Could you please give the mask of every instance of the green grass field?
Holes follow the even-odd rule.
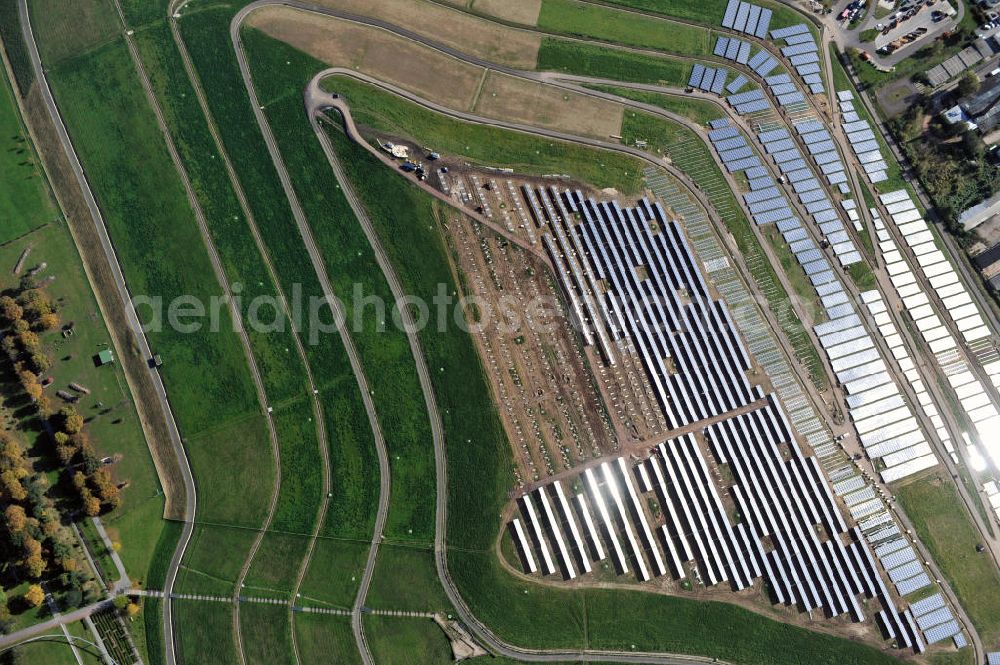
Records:
[[[331,661],[345,665],[358,665],[362,662],[354,641],[349,618],[345,617],[316,614],[298,613],[294,619],[296,634],[303,663],[316,663]]]
[[[659,49],[667,52],[696,57],[710,55],[713,41],[711,32],[705,28],[652,17],[641,17],[612,8],[569,0],[543,0],[537,24],[540,29],[566,34],[575,35],[626,45]]]
[[[707,125],[709,121],[722,117],[726,112],[716,104],[709,101],[695,98],[690,98],[680,95],[670,95],[631,89],[617,86],[589,85],[588,87],[617,95],[623,98],[659,107],[685,117],[701,125]]]
[[[294,665],[296,661],[293,650],[289,612],[287,607],[254,603],[243,603],[240,608],[241,631],[247,665]]]
[[[376,609],[399,609],[403,610],[443,612],[448,610],[451,605],[438,579],[434,559],[433,550],[388,544],[384,544],[380,547],[372,586],[368,594],[367,605]],[[400,584],[398,580],[406,580],[406,584]]]
[[[444,632],[433,620],[426,618],[409,618],[374,616],[366,616],[364,620],[365,632],[374,660],[378,663],[386,665],[407,665],[415,663],[430,665],[444,665],[454,662],[448,637]]]
[[[195,528],[185,553],[184,566],[198,572],[198,575],[189,575],[185,591],[192,592],[197,586],[199,581],[205,581],[214,588],[219,588],[214,582],[226,582],[231,589],[245,560],[246,555],[256,534],[254,530],[220,526],[199,524]]]
[[[0,165],[0,216],[4,221],[0,230],[0,245],[20,236],[37,227],[56,218],[57,213],[49,196],[43,173],[21,118],[10,82],[4,68],[0,67]]]
[[[28,4],[33,28],[43,62],[48,66],[87,52],[118,37],[120,33],[121,25],[110,0],[78,0],[74,2],[72,20],[68,20],[62,3],[58,0],[34,0]]]
[[[292,591],[302,560],[306,553],[309,540],[307,536],[268,531],[265,535],[257,551],[245,582],[247,595],[288,597]]]
[[[589,44],[547,37],[542,39],[538,54],[536,69],[540,71],[551,70],[595,77],[612,78],[618,80],[645,83],[660,83],[673,86],[686,86],[692,67],[692,63],[664,57],[657,57]]]
[[[895,488],[895,493],[906,514],[910,517],[918,534],[956,593],[962,606],[974,624],[988,652],[1000,647],[1000,596],[994,591],[1000,584],[1000,577],[988,554],[974,551],[980,539],[950,478],[942,473],[934,473]]]
[[[34,79],[34,73],[30,63],[30,59],[26,45],[23,39],[17,5],[17,0],[0,0],[0,38],[10,64],[17,87],[21,94],[27,94]]]
[[[349,610],[353,604],[368,554],[369,542],[364,542],[321,538],[317,540],[310,566],[303,581],[301,593],[304,600],[317,605],[326,605]]]
[[[174,636],[177,643],[177,655],[184,663],[200,663],[209,662],[215,665],[240,665],[234,641],[232,617],[233,610],[231,605],[227,603],[189,600],[178,600],[174,602],[173,611],[175,619]]]

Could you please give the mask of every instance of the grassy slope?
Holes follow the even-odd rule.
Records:
[[[645,83],[661,83],[674,86],[686,86],[692,67],[691,63],[665,57],[661,58],[578,42],[548,37],[542,39],[535,68],[540,71],[549,70],[596,77],[613,78],[617,80]]]
[[[239,610],[243,626],[242,633],[247,665],[294,665],[296,661],[293,650],[291,631],[287,607],[279,605],[268,605],[253,603],[244,603]]]
[[[56,217],[56,212],[49,197],[46,184],[23,124],[5,68],[0,66],[0,144],[0,179],[0,219],[4,220],[0,228],[0,243],[4,243],[23,234]]]
[[[610,8],[568,0],[543,0],[537,24],[539,28],[567,34],[578,35],[633,46],[655,48],[668,52],[691,56],[703,56],[711,54],[711,33],[703,28],[651,17],[639,17],[634,14]]]
[[[317,663],[330,661],[345,665],[357,665],[362,662],[355,646],[349,618],[345,617],[299,613],[294,618],[296,633],[303,663]]]
[[[601,187],[614,187],[623,192],[634,193],[641,188],[641,163],[629,157],[597,151],[572,144],[525,135],[485,126],[453,120],[406,102],[391,94],[345,77],[335,76],[324,80],[323,87],[346,97],[356,122],[376,130],[404,134],[425,145],[432,145],[438,150],[462,155],[478,164],[507,167],[523,173],[538,174],[565,173]]]
[[[975,548],[980,540],[950,479],[942,474],[916,480],[896,488],[895,493],[906,514],[910,517],[922,542],[928,547],[934,560],[941,568],[980,635],[988,651],[1000,646],[1000,596],[995,592],[1000,585],[1000,576],[986,553],[976,553]]]

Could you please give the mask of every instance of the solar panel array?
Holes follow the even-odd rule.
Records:
[[[716,42],[713,52],[715,56],[736,62],[743,65],[747,65],[750,57],[751,47],[750,43],[736,38],[720,37]]]
[[[616,202],[599,202],[577,191],[560,190],[552,187],[532,191],[536,199],[544,202],[537,214],[546,215],[557,241],[544,236],[559,277],[579,317],[595,337],[601,340],[602,353],[614,355],[613,347],[629,349],[639,357],[650,386],[669,427],[674,428],[740,408],[761,398],[760,390],[747,381],[750,360],[723,301],[712,298],[679,224],[668,216],[660,205],[642,198],[634,207],[622,207]]]
[[[729,95],[726,99],[738,114],[745,115],[756,113],[770,109],[770,104],[766,99],[763,91],[759,89],[754,89],[748,91]]]
[[[791,81],[790,77],[786,74],[779,74],[765,77],[765,81],[769,86],[772,93],[777,100],[779,105],[787,108],[791,111],[801,111],[807,107],[805,98],[802,94]]]
[[[847,394],[848,411],[866,453],[872,460],[881,460],[886,468],[879,472],[884,482],[890,482],[935,465],[937,461],[900,389],[853,306],[847,302],[835,309],[829,308],[830,320],[815,326],[815,332],[830,361],[832,369]],[[897,335],[890,342],[902,341],[893,329],[882,324],[887,320],[891,324],[878,290],[862,293],[862,300],[872,316],[877,317],[879,333]],[[868,516],[858,516],[859,521]]]
[[[933,306],[923,284],[924,280],[941,303],[943,310],[970,349],[990,354],[991,336],[977,307],[949,261],[938,247],[933,234],[905,190],[883,194],[881,199],[913,257],[913,264],[904,257],[877,210],[871,210],[879,244],[891,282],[919,334],[941,368],[962,407],[980,434],[989,437],[1000,422],[996,408],[979,378],[972,372],[958,346],[958,341]],[[931,420],[950,453],[954,454],[947,430],[935,410]],[[995,361],[982,364],[994,385],[1000,384],[1000,363]],[[982,455],[974,447],[969,455]]]
[[[805,165],[802,154],[786,128],[759,132],[758,138],[792,187],[796,196],[812,218],[823,238],[827,241],[842,265],[847,266],[863,260],[845,229],[825,191],[811,171]],[[822,254],[814,243],[810,245],[803,244],[793,250],[808,275],[824,273],[831,268],[823,258],[823,263],[812,263],[821,259]],[[751,213],[790,206],[780,191],[776,190],[774,197],[782,202],[758,204],[756,208],[751,205]],[[821,150],[828,141],[805,138],[808,148]],[[801,135],[803,126],[810,126],[813,121],[796,125]],[[806,135],[815,137],[816,132],[811,132]],[[756,223],[761,223],[755,216]]]
[[[797,133],[805,144],[816,166],[830,185],[837,185],[843,188],[847,185],[848,179],[843,163],[828,130],[817,120],[813,119],[794,124]]]
[[[722,22],[723,27],[754,36],[761,39],[766,36],[772,15],[772,10],[738,0],[729,0],[724,15]]]
[[[923,646],[908,610],[901,613],[895,609],[859,527],[848,527],[816,457],[803,454],[784,412],[772,394],[762,408],[709,425],[701,434],[689,434],[658,444],[647,458],[632,466],[621,457],[585,468],[579,479],[583,492],[569,496],[560,480],[533,490],[520,498],[522,517],[532,528],[523,530],[518,519],[512,521],[512,532],[527,573],[557,574],[568,580],[593,570],[593,562],[610,558],[618,574],[633,574],[642,581],[665,575],[679,581],[693,575],[709,587],[727,582],[734,590],[743,590],[763,578],[775,601],[807,611],[819,610],[829,617],[848,615],[855,621],[864,621],[865,613],[859,598],[877,598],[884,609],[878,614],[902,645],[921,650]],[[713,470],[719,464],[727,464],[732,478],[715,484]],[[742,518],[734,524],[725,504],[730,501]],[[659,508],[656,515],[646,508],[654,497]],[[530,562],[545,561],[540,569]]]
[[[888,166],[881,152],[870,123],[855,111],[852,91],[841,91],[837,93],[838,103],[842,118],[842,126],[850,144],[868,178],[874,183],[883,182],[889,178],[886,173]]]
[[[772,30],[770,34],[772,39],[783,39],[787,45],[781,48],[782,54],[789,59],[792,65],[813,94],[822,94],[825,90],[820,72],[818,47],[815,40],[806,24],[799,24],[789,27]]]
[[[706,92],[710,92],[721,95],[724,89],[728,73],[725,69],[708,67],[701,64],[695,64],[692,69],[688,84],[691,87],[697,88]]]

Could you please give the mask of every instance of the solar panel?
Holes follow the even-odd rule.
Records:
[[[752,149],[748,146],[728,150],[720,151],[719,155],[723,162],[728,164],[729,163],[747,158],[753,155]]]
[[[752,203],[762,201],[781,196],[780,190],[776,187],[771,187],[769,188],[744,194],[744,200],[748,203]]]
[[[795,142],[790,139],[781,139],[768,142],[765,142],[765,148],[768,153],[772,154],[796,148]]]
[[[689,79],[688,85],[692,87],[700,87],[701,81],[704,75],[705,70],[705,66],[700,64],[694,64],[691,75]]]
[[[776,152],[770,156],[779,164],[790,161],[800,159],[801,155],[797,148],[792,148],[787,150]]]
[[[761,166],[760,160],[755,156],[749,158],[726,164],[728,172],[734,172],[756,167]]]
[[[819,58],[818,54],[815,52],[793,55],[789,59],[792,65],[795,67],[805,64],[818,62]]]
[[[718,69],[713,83],[710,88],[712,93],[720,95],[722,94],[728,74],[727,70]]]
[[[790,231],[794,229],[801,229],[801,225],[798,219],[793,217],[793,218],[786,220],[781,221],[776,224],[778,231],[784,233]]]
[[[775,183],[770,177],[764,176],[765,177],[751,178],[748,180],[751,190],[758,190],[773,187]]]
[[[792,93],[780,95],[777,96],[778,101],[781,106],[786,106],[797,103],[801,103],[805,101],[804,96],[798,91]]]
[[[761,90],[757,89],[728,96],[727,101],[731,104],[739,104],[764,99],[764,94]]]
[[[792,185],[796,193],[801,193],[820,189],[820,183],[814,178],[809,178],[798,181]]]
[[[808,67],[808,64],[796,68],[796,70],[802,77],[803,81],[810,85],[817,84],[822,84],[822,80],[818,73],[803,72],[804,68]]]
[[[806,164],[804,160],[800,158],[786,162],[780,164],[780,168],[784,174],[786,173],[806,168]]]
[[[806,237],[789,243],[789,249],[797,255],[810,250],[818,251],[815,242],[810,238]],[[817,256],[821,256],[819,253]]]
[[[745,115],[766,110],[770,108],[768,102],[765,100],[758,100],[750,102],[736,105],[735,110],[741,115]]]
[[[813,158],[816,163],[820,165],[826,164],[840,160],[839,154],[835,151],[831,150],[831,151],[822,152],[813,154]]]
[[[765,77],[765,81],[769,86],[791,83],[792,81],[789,75],[785,74],[774,75]]]
[[[723,27],[732,28],[736,16],[737,10],[740,4],[739,0],[729,0],[728,4],[725,11],[722,23]]]
[[[829,151],[835,150],[834,144],[830,139],[825,141],[819,141],[809,144],[808,148],[811,154],[818,154]]]
[[[762,76],[766,76],[778,66],[777,60],[768,54],[767,54],[764,61],[752,69]]]
[[[715,46],[713,50],[713,54],[718,57],[725,57],[726,50],[730,40],[728,37],[719,37],[716,42]]]
[[[769,176],[768,170],[762,167],[758,167],[753,169],[749,169],[746,173],[747,177],[752,179],[765,177]]]
[[[938,593],[928,597],[914,602],[910,604],[910,608],[915,616],[919,616],[945,606],[945,602],[941,594]]]
[[[795,85],[790,83],[784,84],[779,84],[771,86],[771,90],[773,94],[777,95],[788,94],[796,91],[797,89]]]
[[[942,607],[916,618],[917,625],[923,630],[927,630],[933,627],[955,619],[949,608]]]
[[[750,68],[756,71],[758,67],[762,64],[770,57],[767,51],[761,50],[754,55],[749,59],[748,64]]]
[[[958,634],[961,630],[957,621],[953,620],[943,624],[932,628],[924,632],[925,639],[929,644],[933,644]]]
[[[754,36],[762,39],[766,36],[770,21],[772,17],[772,10],[767,8],[763,8]]]
[[[709,123],[710,127],[714,130],[730,126],[730,122],[728,118],[718,118],[710,121]],[[711,133],[710,136],[711,139]]]
[[[878,142],[874,140],[870,140],[868,141],[863,141],[852,144],[853,149],[859,152],[863,152],[876,151],[881,150]]]
[[[736,61],[740,64],[747,64],[750,55],[751,49],[750,43],[746,42],[741,42],[739,50],[736,56]]]
[[[732,28],[739,32],[745,31],[747,20],[749,16],[751,4],[741,1]]]
[[[796,67],[796,71],[801,75],[807,75],[818,74],[821,70],[821,69],[818,63],[805,63]]]
[[[802,203],[807,204],[827,199],[826,196],[822,189],[815,189],[813,190],[799,193],[799,198]]]
[[[747,146],[745,139],[741,136],[737,135],[735,137],[716,141],[714,145],[717,151],[721,151],[730,150],[735,148]]]
[[[839,101],[849,101],[853,99],[853,92],[844,90],[846,91],[837,91],[837,97]]]
[[[804,24],[796,24],[796,25],[788,27],[772,30],[770,34],[773,39],[784,39],[790,36],[799,34],[808,33],[809,31],[808,27]]]
[[[822,128],[821,130],[805,132],[800,132],[801,138],[806,144],[810,144],[822,141],[829,140],[831,139],[829,132]]]
[[[821,94],[826,91],[822,83],[814,83],[809,86],[811,94]]]
[[[808,232],[800,226],[796,226],[783,234],[785,241],[790,244],[810,237]]]
[[[725,53],[723,57],[730,60],[734,60],[739,50],[740,46],[743,42],[737,39],[731,39],[728,43]]]
[[[757,29],[757,25],[761,15],[761,7],[756,5],[750,5],[751,9],[744,31],[751,34],[755,33]]]
[[[778,208],[760,213],[754,216],[757,224],[763,224],[776,223],[792,217],[792,211],[786,206],[784,207]]]
[[[807,42],[786,46],[781,48],[782,54],[790,58],[793,56],[814,52],[818,50],[816,43],[809,39]]]
[[[812,173],[809,169],[805,168],[789,172],[786,175],[788,182],[794,183],[802,180],[807,179],[812,177]]]
[[[715,143],[735,137],[741,137],[738,129],[731,126],[720,126],[719,128],[711,130],[709,133],[709,138]]]
[[[785,129],[780,128],[771,130],[758,133],[758,138],[765,143],[790,138],[790,133]]]

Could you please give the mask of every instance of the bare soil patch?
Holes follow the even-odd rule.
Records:
[[[482,68],[465,63],[427,47],[380,29],[284,7],[262,8],[248,18],[249,25],[276,39],[283,41],[330,65],[352,68],[449,107],[464,110],[471,106],[483,72]]]
[[[367,16],[383,19],[468,53],[499,63],[523,69],[534,69],[542,36],[525,31],[507,27],[446,7],[422,0],[379,0],[375,3],[368,0],[319,0],[323,5]]]
[[[475,112],[484,116],[533,125],[575,134],[604,138],[620,133],[623,115],[623,107],[617,103],[589,97],[544,84],[517,78],[491,71],[488,75],[476,104]]]
[[[541,7],[541,0],[518,0],[514,2],[507,0],[473,0],[471,7],[473,10],[505,20],[532,26],[536,25]]]

